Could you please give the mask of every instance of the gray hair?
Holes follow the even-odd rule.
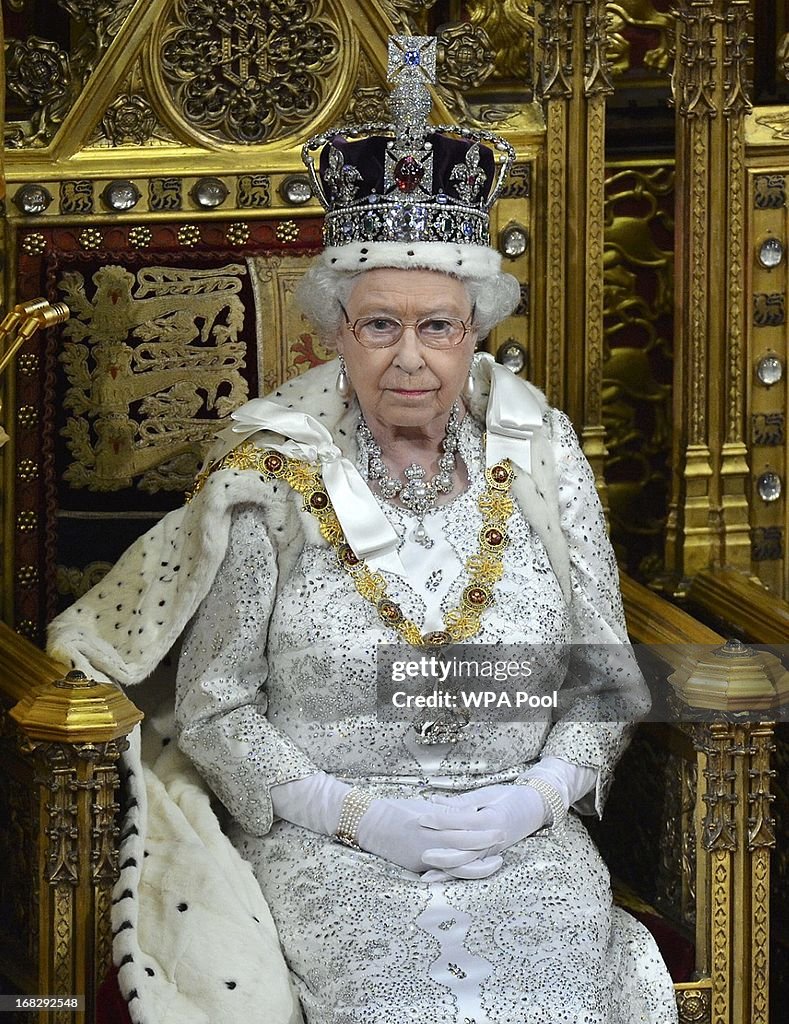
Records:
[[[354,287],[367,271],[353,274],[324,265],[319,258],[309,268],[297,286],[295,297],[304,314],[315,327],[324,345],[333,349],[337,333],[344,322],[340,304],[346,307]],[[514,276],[505,272],[493,271],[481,277],[457,277],[465,286],[471,304],[475,311],[474,323],[482,340],[498,324],[511,314],[520,301],[520,284]]]

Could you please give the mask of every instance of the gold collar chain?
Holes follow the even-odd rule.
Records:
[[[478,534],[479,550],[464,563],[470,579],[463,590],[460,604],[444,615],[445,629],[423,633],[416,624],[405,616],[399,605],[387,596],[387,583],[380,573],[372,571],[350,548],[318,470],[306,462],[288,457],[277,451],[259,448],[252,441],[245,441],[216,464],[211,471],[228,468],[257,471],[265,479],[282,479],[302,496],[305,510],[316,518],[322,535],[334,549],[340,566],[350,575],[359,594],[375,605],[382,621],[397,631],[404,641],[416,647],[431,647],[469,640],[480,630],[482,613],[493,603],[493,587],[503,575],[503,554],[509,542],[507,525],[515,507],[509,492],[515,474],[509,460],[505,459],[485,470],[486,488],[477,501],[483,516],[483,525]]]

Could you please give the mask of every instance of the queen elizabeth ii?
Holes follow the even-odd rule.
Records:
[[[271,912],[306,1024],[499,1024],[527,1021],[531,1024],[672,1024],[676,1013],[670,979],[649,934],[611,902],[609,876],[578,815],[602,811],[613,768],[630,734],[629,724],[613,715],[576,714],[499,723],[442,712],[393,719],[376,714],[376,662],[381,646],[397,643],[416,653],[458,642],[496,650],[502,645],[623,645],[627,641],[614,561],[592,475],[568,420],[531,386],[474,352],[480,340],[517,305],[519,289],[487,242],[487,214],[511,158],[507,145],[484,131],[435,130],[426,125],[423,41],[400,38],[394,128],[360,135],[330,132],[307,145],[308,164],[327,207],[326,248],[305,276],[299,295],[303,310],[339,357],[239,409],[218,442],[191,506],[157,530],[179,553],[175,579],[170,561],[142,568],[133,582],[142,629],[110,656],[102,646],[98,594],[60,618],[51,633],[55,653],[87,648],[75,639],[76,615],[92,616],[92,662],[126,683],[144,675],[186,624],[178,668],[174,718],[178,744],[231,814],[230,840],[251,866]],[[593,687],[643,707],[640,677],[622,666]],[[115,572],[123,593],[133,585],[123,564]],[[589,659],[589,672],[606,670],[604,659]]]

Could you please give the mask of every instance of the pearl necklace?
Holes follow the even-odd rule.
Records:
[[[442,443],[443,452],[438,461],[439,471],[431,480],[427,480],[424,468],[417,463],[410,464],[404,471],[405,482],[394,479],[390,474],[383,460],[382,451],[362,415],[359,421],[358,432],[368,451],[368,478],[378,483],[382,496],[387,499],[398,497],[402,504],[417,515],[419,521],[412,536],[414,540],[427,548],[433,547],[434,542],[428,535],[424,525],[425,514],[437,507],[438,496],[451,493],[458,446],[459,424],[459,406],[456,402],[452,407],[447,424],[446,433]]]

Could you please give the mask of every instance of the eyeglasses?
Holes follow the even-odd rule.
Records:
[[[420,342],[427,347],[438,349],[452,348],[460,344],[468,333],[473,330],[472,324],[475,310],[475,306],[471,311],[467,322],[459,318],[439,316],[426,316],[415,322],[404,322],[394,317],[386,315],[377,315],[362,317],[351,323],[346,310],[340,303],[348,327],[358,342],[364,347],[374,349],[394,346],[401,338],[407,326],[414,328]]]

